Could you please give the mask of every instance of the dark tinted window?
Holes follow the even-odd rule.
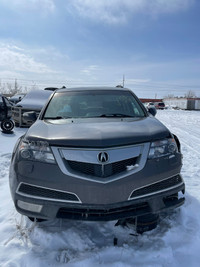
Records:
[[[158,106],[164,107],[166,105],[163,103],[158,103]]]

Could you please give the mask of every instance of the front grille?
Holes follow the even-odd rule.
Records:
[[[168,179],[150,185],[136,190],[131,194],[130,198],[133,198],[149,194],[164,190],[169,188],[172,187],[176,186],[182,183],[183,182],[181,177],[179,174]]]
[[[135,216],[138,216],[142,214],[146,214],[150,212],[151,210],[149,204],[146,202],[142,202],[144,203],[139,203],[135,205],[123,206],[112,208],[105,208],[107,209],[99,208],[80,208],[82,207],[76,208],[63,208],[59,209],[59,210],[56,217],[58,218],[73,219],[77,220],[102,221],[114,220],[118,219],[127,218]]]
[[[91,176],[100,177],[104,178],[123,172],[127,170],[127,166],[131,166],[136,164],[137,160],[137,157],[133,158],[132,158],[116,162],[108,164],[94,164],[82,162],[66,160],[66,163],[72,170],[82,174],[85,174]]]
[[[18,191],[19,194],[24,194],[39,198],[44,199],[50,199],[64,201],[71,201],[80,202],[76,195],[72,193],[64,192],[50,189],[34,186],[22,183],[19,188]]]

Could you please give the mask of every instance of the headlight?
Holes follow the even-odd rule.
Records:
[[[32,160],[50,163],[55,163],[55,160],[51,150],[49,146],[48,142],[42,141],[32,141],[22,140],[19,146],[19,154],[22,159],[27,160]]]
[[[157,158],[170,155],[175,153],[177,152],[177,148],[176,141],[172,138],[170,139],[165,139],[158,141],[152,142],[151,145],[148,158],[153,159],[153,158]]]

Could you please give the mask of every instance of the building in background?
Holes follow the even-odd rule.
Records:
[[[165,107],[166,106],[177,109],[190,110],[200,110],[200,98],[187,98],[182,97],[178,98],[167,98],[163,99],[163,102],[165,103]]]

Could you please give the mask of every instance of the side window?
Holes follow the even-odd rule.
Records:
[[[3,104],[3,99],[0,95],[0,104]]]

